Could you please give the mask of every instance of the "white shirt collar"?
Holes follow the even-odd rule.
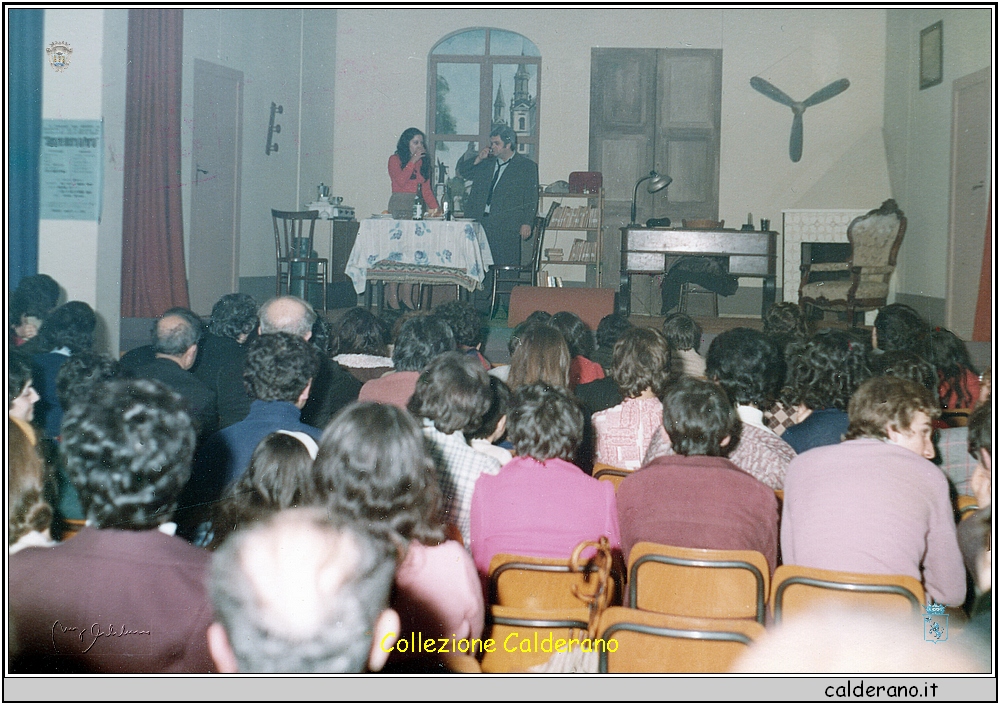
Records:
[[[738,405],[737,408],[738,415],[743,423],[748,424],[773,432],[763,423],[763,412],[755,407],[747,405]]]

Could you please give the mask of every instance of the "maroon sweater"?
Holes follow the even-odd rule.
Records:
[[[616,493],[623,554],[627,557],[635,543],[647,541],[680,547],[728,550],[754,550],[764,554],[772,573],[776,567],[778,539],[778,506],[774,491],[723,457],[667,455],[626,477]]]

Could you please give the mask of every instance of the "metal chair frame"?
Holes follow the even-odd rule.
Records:
[[[320,216],[318,211],[283,211],[271,209],[275,239],[276,255],[276,297],[291,292],[293,283],[297,281],[303,281],[303,298],[309,300],[309,287],[318,283],[322,288],[323,311],[328,310],[328,281],[329,277],[328,258],[308,256],[313,250],[316,219]],[[300,240],[299,251],[305,250],[306,256],[296,255],[296,240]],[[306,220],[309,222],[308,235],[303,235]],[[308,270],[315,264],[317,270],[315,275]],[[303,273],[296,273],[297,266]],[[304,248],[300,242],[305,241]]]

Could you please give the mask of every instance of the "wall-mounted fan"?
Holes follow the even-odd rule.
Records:
[[[761,77],[755,76],[750,79],[751,87],[775,101],[790,107],[794,113],[789,145],[789,154],[792,162],[797,162],[801,159],[803,143],[803,120],[802,116],[806,108],[823,102],[840,94],[850,86],[849,80],[845,78],[834,82],[817,91],[803,101],[795,101],[789,96]]]

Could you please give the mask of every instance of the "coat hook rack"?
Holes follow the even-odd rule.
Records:
[[[283,114],[283,106],[277,104],[272,101],[270,111],[270,116],[267,139],[265,151],[266,155],[279,151],[279,145],[273,141],[273,134],[280,134],[281,130],[281,124],[275,124],[275,114]]]

